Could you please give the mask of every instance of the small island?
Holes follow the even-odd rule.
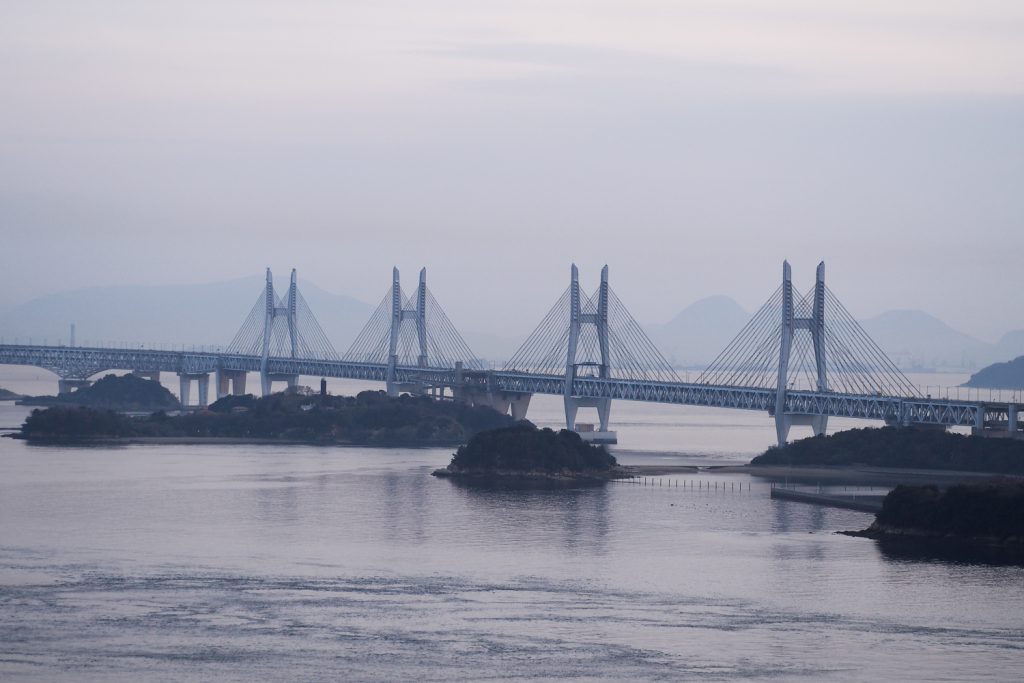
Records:
[[[939,540],[945,543],[989,545],[1019,551],[1024,550],[1024,481],[1015,479],[995,479],[990,481],[954,485],[943,490],[933,485],[921,486],[898,486],[886,496],[873,524],[866,530],[854,532],[843,532],[848,535],[861,536],[884,540],[904,539],[927,540]]]
[[[17,404],[31,406],[80,406],[100,410],[111,410],[125,412],[141,412],[170,411],[180,409],[180,403],[172,393],[158,382],[129,374],[119,376],[109,374],[89,386],[70,393],[66,393],[55,396],[22,397]]]
[[[971,436],[934,429],[884,427],[880,428],[861,428],[837,432],[831,435],[811,437],[792,442],[783,447],[772,447],[751,461],[750,466],[780,465],[800,468],[820,466],[835,467],[862,466],[927,470],[945,470],[1024,475],[1024,441],[1017,439]]]
[[[410,396],[390,397],[380,391],[365,391],[354,397],[279,393],[260,398],[249,395],[225,397],[212,404],[208,410],[172,416],[162,410],[147,416],[129,416],[110,410],[101,410],[80,406],[58,406],[33,411],[15,437],[37,442],[83,443],[112,442],[146,442],[207,443],[212,442],[342,444],[389,446],[448,446],[463,443],[479,431],[512,424],[512,418],[487,407],[471,406],[455,401]]]
[[[523,483],[552,484],[591,485],[629,476],[605,448],[587,443],[575,432],[564,430],[539,429],[530,422],[522,421],[511,426],[480,432],[457,450],[448,466],[433,472],[433,476],[480,482],[515,481]]]

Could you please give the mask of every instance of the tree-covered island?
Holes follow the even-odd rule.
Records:
[[[783,447],[772,447],[751,461],[751,466],[768,465],[782,465],[796,467],[827,466],[861,466],[931,470],[947,470],[1024,475],[1024,440],[971,436],[931,429],[883,427],[852,429],[825,436],[817,436],[795,441]]]
[[[474,407],[458,402],[411,396],[389,397],[383,392],[365,391],[354,397],[323,395],[306,396],[293,393],[280,393],[261,398],[250,395],[225,397],[212,404],[208,410],[173,416],[161,411],[147,416],[134,417],[107,410],[99,410],[78,406],[56,406],[32,412],[16,436],[31,441],[82,443],[109,441],[208,440],[254,442],[435,446],[461,444],[479,431],[512,424],[512,418],[486,407]]]
[[[457,450],[448,466],[433,472],[434,476],[474,480],[512,479],[578,483],[597,483],[628,476],[604,447],[587,443],[575,432],[564,430],[539,429],[531,423],[523,421],[510,426],[480,432]]]
[[[886,496],[873,524],[866,530],[846,534],[886,540],[899,539],[923,539],[946,542],[993,545],[1019,551],[1024,550],[1024,479],[994,479],[989,481],[958,484],[943,490],[934,485],[920,486],[898,486]]]
[[[82,406],[98,410],[111,410],[129,412],[139,412],[172,411],[181,408],[178,399],[160,383],[131,374],[119,375],[108,374],[90,386],[68,393],[52,396],[21,397],[19,405],[42,406]]]

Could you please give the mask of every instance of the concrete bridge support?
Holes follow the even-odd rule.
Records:
[[[493,373],[485,371],[465,371],[462,361],[455,361],[455,382],[452,388],[452,396],[457,400],[476,406],[487,406],[503,414],[510,414],[516,421],[525,419],[533,394],[500,390],[493,386]],[[444,392],[444,387],[440,387],[442,396]]]
[[[827,428],[828,416],[824,415],[817,415],[788,413],[780,415],[776,414],[775,418],[777,433],[778,444],[782,447],[786,443],[790,429],[794,425],[810,426],[815,435],[824,435]]]
[[[1018,416],[1019,406],[1015,404],[1010,404],[1008,411],[1008,430],[1012,436],[1018,436],[1018,423],[1019,425]]]
[[[285,382],[288,390],[294,390],[298,385],[298,375],[278,374],[272,374],[264,372],[261,375],[261,385],[262,395],[266,396],[272,393],[274,382]]]
[[[591,407],[596,408],[599,420],[599,432],[609,432],[608,428],[610,415],[611,399],[573,397],[565,399],[566,423],[566,428],[571,431],[576,430],[577,416],[578,408],[583,407]]]
[[[88,379],[74,378],[60,378],[58,381],[58,394],[64,394],[71,393],[83,388],[91,386],[92,380]]]
[[[132,374],[139,377],[153,381],[160,382],[160,371],[158,370],[153,371],[137,370],[133,370]]]
[[[519,394],[510,400],[510,413],[514,420],[525,420],[526,418],[532,394]]]
[[[455,388],[453,394],[456,399],[474,406],[487,406],[503,414],[510,414],[516,421],[526,419],[532,394],[495,391],[473,387],[468,388]]]
[[[816,273],[815,293],[812,314],[809,318],[795,317],[790,264],[784,260],[783,269],[783,288],[780,353],[774,413],[778,445],[785,446],[791,425],[810,425],[815,435],[825,435],[828,417],[824,415],[791,414],[785,412],[786,389],[788,384],[790,355],[795,333],[802,329],[810,334],[814,351],[816,370],[816,389],[820,392],[828,392],[825,341],[825,268],[823,262],[819,263]]]
[[[198,407],[206,407],[208,403],[209,373],[178,373],[179,381],[179,397],[183,408],[190,407],[190,393],[192,380],[196,380],[198,384]]]
[[[246,393],[246,385],[247,373],[244,371],[231,371],[218,369],[216,372],[216,396],[218,400],[230,394],[235,395],[242,395]]]

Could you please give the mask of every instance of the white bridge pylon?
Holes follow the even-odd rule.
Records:
[[[776,423],[777,440],[780,446],[786,443],[792,425],[809,425],[818,436],[825,433],[828,421],[827,414],[787,410],[790,394],[796,391],[866,396],[920,397],[920,392],[867,334],[825,283],[825,263],[818,263],[814,287],[802,296],[793,289],[790,263],[784,261],[781,285],[762,307],[755,313],[740,332],[698,378],[699,385],[773,390],[775,395],[771,411]]]
[[[815,435],[825,435],[829,416],[786,413],[785,408],[786,387],[789,379],[790,361],[794,337],[797,332],[806,332],[810,337],[813,350],[814,362],[815,388],[820,392],[828,392],[826,361],[825,332],[825,262],[819,263],[816,272],[816,279],[810,316],[800,315],[795,311],[790,264],[784,260],[783,267],[782,318],[780,326],[780,352],[778,368],[777,389],[774,413],[778,443],[783,446],[786,442],[790,428],[793,424],[805,424],[811,426]]]
[[[338,355],[298,288],[296,269],[291,270],[288,290],[284,297],[278,296],[274,288],[272,271],[267,267],[265,285],[255,304],[227,349],[228,354],[255,355],[260,357],[261,390],[264,396],[271,394],[273,382],[284,381],[290,389],[296,387],[298,375],[291,373],[274,373],[269,370],[271,358],[338,360]],[[217,393],[218,399],[228,393],[228,383],[232,382],[236,393],[245,393],[245,372],[217,370]]]
[[[826,430],[826,416],[883,421],[889,424],[970,427],[974,433],[1024,437],[1019,416],[1023,403],[972,397],[924,397],[870,338],[825,283],[824,266],[820,264],[814,287],[802,296],[792,286],[789,263],[783,263],[783,283],[695,382],[682,382],[611,289],[606,266],[599,287],[589,298],[582,294],[575,265],[565,292],[502,370],[484,370],[431,294],[422,271],[415,299],[403,295],[396,270],[381,304],[343,359],[338,357],[300,293],[293,271],[286,297],[276,295],[270,273],[252,310],[226,351],[153,349],[142,346],[96,347],[0,344],[0,363],[48,368],[61,377],[60,389],[87,385],[90,375],[123,368],[158,381],[161,372],[176,372],[182,380],[182,401],[187,405],[192,382],[199,381],[199,404],[205,404],[210,374],[216,373],[218,398],[229,392],[243,393],[246,373],[259,372],[265,392],[276,379],[293,382],[298,375],[389,382],[392,389],[441,393],[450,389],[454,398],[525,417],[532,394],[560,395],[565,405],[567,426],[581,428],[576,419],[579,407],[596,407],[601,429],[608,429],[611,399],[758,411],[774,416],[780,445],[794,424],[809,424],[818,434]]]
[[[610,287],[608,265],[602,267],[600,284],[591,296],[586,297],[580,289],[578,269],[574,263],[571,268],[569,286],[534,331],[504,367],[503,372],[562,377],[562,391],[567,429],[577,430],[578,408],[591,406],[597,410],[598,433],[583,432],[585,436],[596,441],[615,442],[616,436],[609,428],[611,398],[584,394],[580,390],[582,381],[614,379],[680,383],[680,378],[650,340]]]
[[[427,268],[420,269],[418,284],[413,297],[407,296],[401,286],[399,269],[394,267],[389,289],[367,323],[342,358],[346,361],[386,365],[385,382],[389,395],[397,395],[403,391],[421,393],[440,387],[425,379],[426,373],[417,378],[415,370],[441,368],[483,370],[483,365],[463,339],[427,286]]]

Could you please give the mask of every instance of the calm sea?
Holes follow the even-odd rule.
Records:
[[[13,681],[266,680],[771,680],[776,681],[1019,680],[1024,662],[1024,569],[881,548],[875,542],[833,533],[868,526],[872,516],[769,499],[770,482],[745,475],[698,474],[662,478],[655,487],[620,484],[575,491],[479,491],[430,477],[429,470],[447,464],[451,450],[225,446],[36,447],[4,438],[0,442],[0,679]],[[622,462],[708,465],[744,462],[772,442],[775,429],[764,414],[619,403],[611,413],[622,444],[615,452]],[[529,417],[557,427],[560,401],[538,397]],[[28,410],[0,403],[0,427],[17,426]],[[690,490],[689,481],[719,488]]]

